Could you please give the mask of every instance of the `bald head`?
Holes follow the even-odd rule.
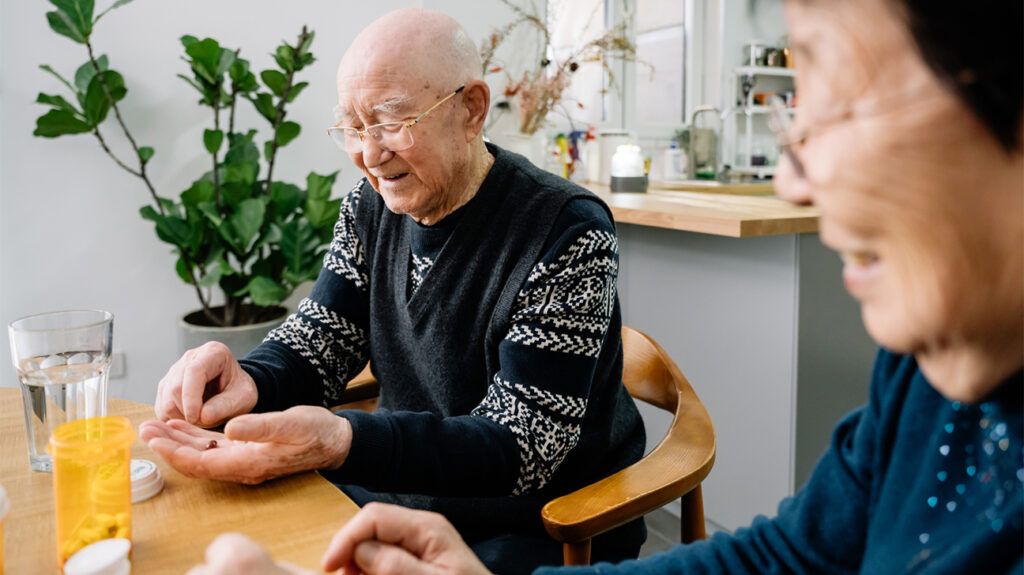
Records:
[[[338,69],[338,88],[341,93],[352,78],[372,76],[401,85],[408,84],[410,91],[430,90],[442,93],[482,77],[481,61],[476,47],[466,32],[456,20],[442,13],[418,8],[406,8],[391,12],[374,21],[357,36],[343,56]]]

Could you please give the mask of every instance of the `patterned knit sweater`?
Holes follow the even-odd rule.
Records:
[[[543,494],[528,506],[532,530],[540,530],[539,505],[551,496],[567,492],[640,458],[644,442],[642,425],[632,401],[619,402],[618,410],[626,410],[625,429],[613,434],[592,427],[609,427],[612,423],[585,417],[595,397],[607,406],[609,396],[625,395],[621,385],[621,354],[601,353],[606,345],[620,346],[616,285],[618,257],[615,229],[604,206],[594,199],[572,199],[565,203],[512,307],[509,329],[498,345],[499,366],[488,384],[482,381],[475,404],[466,413],[444,413],[451,408],[425,405],[412,411],[338,412],[353,424],[353,443],[348,461],[328,478],[365,487],[374,491],[442,496],[516,497]],[[301,404],[336,405],[347,381],[357,374],[373,356],[369,334],[374,323],[368,293],[376,271],[372,266],[357,214],[366,194],[376,193],[363,181],[344,198],[333,241],[316,286],[291,317],[240,363],[256,382],[259,392],[258,412]],[[483,194],[433,226],[422,226],[406,217],[409,248],[405,297],[411,301],[432,279],[431,270],[467,213]],[[573,469],[558,473],[583,436],[589,433],[591,449],[619,451],[618,457],[572,463]],[[515,156],[494,148],[497,168],[516,163]],[[597,364],[616,356],[616,370]],[[381,386],[403,387],[403,381],[381,381]],[[596,381],[600,376],[613,372],[614,381]],[[481,524],[502,520],[496,517],[479,517]],[[489,179],[483,186],[502,185]],[[615,458],[615,469],[606,467]]]

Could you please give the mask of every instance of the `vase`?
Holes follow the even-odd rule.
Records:
[[[544,168],[547,148],[547,140],[546,136],[541,130],[533,134],[526,134],[519,132],[511,132],[502,134],[500,137],[495,139],[495,143],[506,150],[523,156],[537,167]]]
[[[224,327],[205,325],[205,318],[201,310],[188,313],[181,318],[178,323],[178,351],[180,356],[190,349],[198,347],[210,341],[218,341],[225,344],[236,358],[241,358],[261,343],[269,331],[281,325],[289,313],[285,307],[276,307],[277,314],[271,319],[258,323],[240,326]],[[212,308],[216,312],[222,308]]]

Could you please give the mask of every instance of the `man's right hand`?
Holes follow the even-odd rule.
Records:
[[[219,342],[210,342],[186,352],[169,370],[159,384],[155,404],[155,415],[162,420],[182,419],[201,427],[213,427],[234,416],[250,412],[256,404],[258,395],[254,381],[240,366],[226,345]]]
[[[408,509],[396,506],[370,502],[335,535],[321,561],[321,567],[326,571],[341,569],[345,575],[490,575],[490,573],[464,542],[453,526],[442,516],[436,513]]]

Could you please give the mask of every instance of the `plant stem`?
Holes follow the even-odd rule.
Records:
[[[146,185],[152,197],[158,211],[161,215],[165,215],[163,207],[153,186],[146,172],[146,163],[142,159],[139,153],[139,148],[129,131],[121,115],[117,104],[111,95],[108,86],[101,76],[101,85],[108,100],[111,104],[117,123],[121,126],[122,130],[133,149],[139,161],[139,169],[136,175],[142,179]],[[90,41],[86,40],[85,44],[87,48],[88,56],[90,61],[96,74],[100,75],[102,72],[94,55],[93,49]]]
[[[234,133],[234,125],[237,96],[237,91],[232,83],[229,119],[228,135]],[[240,53],[240,49],[236,49],[234,53],[237,60]]]
[[[219,210],[221,207],[221,200],[219,174],[219,168],[216,149],[211,153],[213,165],[213,172],[214,200]],[[219,103],[222,91],[218,89],[213,103],[214,119],[214,123],[215,131],[220,131],[220,110]]]
[[[94,129],[94,133],[106,153],[121,167],[130,173],[143,180],[149,191],[158,212],[162,216],[166,216],[164,208],[146,171],[146,163],[142,161],[137,144],[126,125],[104,79],[100,76],[100,83],[109,102],[114,112],[116,120],[132,147],[139,161],[139,170],[132,170],[113,154],[100,133],[98,126]],[[213,321],[218,320],[210,308],[207,300],[203,295],[195,274],[194,266],[183,247],[176,246],[188,270],[194,288],[203,308],[204,316]],[[102,72],[95,57],[91,43],[87,39],[86,44],[89,60],[96,74],[100,75]]]
[[[280,99],[276,108],[275,120],[273,124],[271,150],[271,154],[268,160],[268,171],[265,188],[266,193],[269,194],[271,189],[272,177],[278,148],[277,141],[277,132],[284,118],[285,114],[284,109],[287,103],[293,85],[294,77],[294,66],[288,72],[286,79],[286,83]],[[300,51],[297,49],[304,44],[309,35],[305,25],[300,33],[295,49],[296,53]]]

